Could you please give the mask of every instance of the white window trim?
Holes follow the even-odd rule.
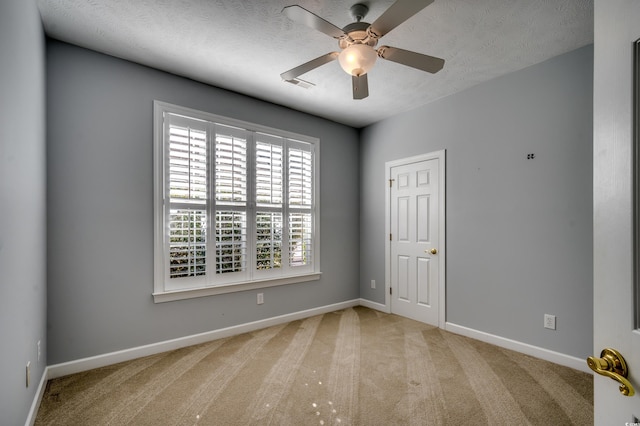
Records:
[[[155,303],[159,303],[229,293],[319,280],[321,276],[320,261],[319,198],[319,169],[320,143],[319,139],[311,137],[212,114],[155,100],[154,105],[154,255],[154,292],[152,293]],[[260,132],[314,144],[314,169],[313,184],[314,202],[312,208],[314,216],[314,255],[312,271],[306,270],[300,274],[272,277],[263,277],[247,281],[225,284],[178,289],[166,289],[165,285],[166,265],[165,261],[164,230],[165,225],[164,216],[164,186],[165,182],[164,161],[164,123],[163,116],[164,112],[168,112],[198,119],[246,129],[252,132]]]

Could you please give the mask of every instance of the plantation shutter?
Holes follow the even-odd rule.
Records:
[[[215,213],[216,275],[225,274],[225,281],[245,279],[247,275],[248,261],[247,217],[248,199],[248,159],[247,154],[248,132],[242,129],[215,124]]]
[[[312,144],[290,140],[288,144],[288,223],[289,257],[288,262],[290,267],[298,269],[312,269],[314,252],[314,231],[313,210],[314,206],[313,157]]]
[[[168,181],[166,185],[169,200],[168,211],[168,251],[168,277],[173,278],[187,278],[204,277],[207,272],[207,244],[208,158],[207,123],[198,120],[190,119],[172,114],[167,114],[166,155],[168,159]]]
[[[267,275],[269,271],[281,273],[282,269],[284,223],[283,222],[284,174],[284,140],[280,137],[257,133],[255,139],[255,168],[256,210],[255,214],[256,222],[255,235],[256,247],[255,252],[256,270],[260,271],[260,275]]]
[[[314,280],[319,278],[319,256],[316,218],[318,206],[315,199],[315,176],[317,140],[300,136],[301,140],[289,139],[288,133],[257,126],[261,130],[251,130],[251,124],[156,102],[154,112],[154,177],[154,251],[155,275],[160,278],[154,285],[154,298],[162,301],[230,292],[231,284],[239,289],[256,288]]]

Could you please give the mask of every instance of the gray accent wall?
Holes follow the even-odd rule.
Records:
[[[358,184],[358,131],[349,127],[67,44],[49,39],[47,47],[48,172],[48,333],[50,344],[48,361],[50,365],[209,331],[358,298],[359,227]],[[156,304],[152,300],[153,282],[153,115],[154,99],[220,115],[320,138],[321,265],[323,277],[318,281],[262,289],[264,305],[256,305],[256,291],[251,291]]]
[[[46,291],[45,128],[45,51],[44,36],[39,14],[34,1],[0,1],[0,425],[17,425],[24,424],[46,366]],[[26,386],[26,363],[31,362],[31,384]],[[41,340],[41,359],[38,363],[37,344]]]
[[[588,356],[592,350],[593,313],[592,194],[592,144],[593,46],[587,46],[547,61],[490,81],[363,129],[361,135],[360,180],[361,237],[360,297],[384,304],[385,254],[385,162],[443,149],[447,150],[446,201],[447,258],[446,319],[449,323],[581,358]],[[556,331],[543,328],[544,313],[557,316]],[[369,287],[372,279],[379,283],[374,291]]]

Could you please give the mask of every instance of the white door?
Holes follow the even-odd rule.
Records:
[[[633,165],[634,123],[633,93],[634,43],[640,36],[640,2],[636,0],[595,0],[594,114],[594,351],[593,356],[599,357],[602,350],[608,347],[617,350],[626,361],[629,373],[628,379],[635,388],[635,396],[623,396],[619,390],[620,383],[607,376],[594,375],[594,405],[596,425],[626,425],[640,422],[640,412],[640,289],[634,278],[634,268],[640,268],[640,251],[634,249],[633,207],[634,203]],[[640,195],[640,188],[635,187],[636,196]]]
[[[444,180],[439,157],[431,155],[412,158],[388,163],[389,189],[389,266],[388,291],[390,312],[433,325],[440,326],[440,306],[441,284],[441,272],[444,272],[444,235],[440,207],[441,194],[444,190]]]

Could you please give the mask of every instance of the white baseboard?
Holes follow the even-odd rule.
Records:
[[[130,360],[207,342],[218,339],[233,336],[284,323],[327,313],[360,305],[360,299],[353,300],[292,313],[257,321],[179,338],[90,357],[48,366],[48,379],[52,379]]]
[[[43,398],[47,383],[49,379],[48,374],[48,367],[45,367],[36,392],[34,399],[30,408],[28,416],[25,422],[25,426],[33,426],[35,422],[42,398]]]
[[[371,309],[380,311],[386,313],[390,313],[389,308],[384,304],[382,304],[365,299],[360,298],[362,299],[359,299],[359,303],[360,305]]]
[[[40,386],[44,387],[47,380],[106,366],[138,358],[236,335],[313,316],[361,305],[376,310],[387,312],[386,305],[362,299],[353,300],[292,313],[257,321],[179,338],[109,353],[48,366],[46,370],[46,381],[44,375]],[[447,322],[445,326],[445,330],[499,346],[582,371],[591,372],[584,360],[567,355],[531,345]]]
[[[445,325],[445,330],[450,332],[468,337],[508,349],[571,368],[588,373],[593,373],[588,367],[585,360],[528,344],[509,339],[448,322]]]

